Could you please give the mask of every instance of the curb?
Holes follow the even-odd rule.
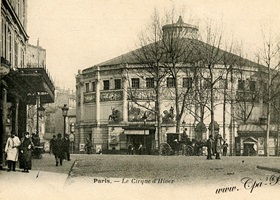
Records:
[[[280,173],[280,169],[268,167],[261,166],[257,166],[258,169],[272,171],[273,172]]]
[[[72,165],[71,166],[71,167],[68,173],[67,180],[71,175],[72,170],[76,163],[77,159],[75,159]]]

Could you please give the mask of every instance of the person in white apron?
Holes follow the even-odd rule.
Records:
[[[19,147],[21,143],[19,138],[13,133],[11,133],[11,135],[7,140],[7,142],[5,148],[5,153],[7,154],[7,158],[6,159],[8,163],[8,172],[11,171],[12,168],[14,172],[16,167],[16,163],[18,160],[18,147]]]

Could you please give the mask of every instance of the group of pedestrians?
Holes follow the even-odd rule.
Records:
[[[70,144],[69,135],[68,137],[67,133],[63,139],[61,134],[56,135],[58,136],[54,135],[50,142],[50,155],[51,153],[53,154],[55,158],[56,165],[57,167],[59,163],[61,165],[63,164],[63,160],[67,160],[70,161]]]
[[[11,135],[7,140],[5,147],[5,154],[6,160],[8,164],[8,172],[12,170],[16,172],[16,163],[19,159],[19,168],[24,170],[21,172],[25,172],[28,173],[31,168],[32,164],[32,151],[35,147],[29,132],[24,132],[24,136],[21,140],[13,133],[11,133]]]
[[[212,159],[212,155],[215,155],[215,159],[221,159],[221,155],[223,152],[223,156],[226,156],[227,152],[227,148],[228,146],[226,142],[222,137],[220,133],[216,132],[214,138],[211,134],[209,137],[206,144],[207,148],[207,159]]]

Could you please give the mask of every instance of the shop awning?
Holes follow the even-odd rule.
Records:
[[[238,132],[238,133],[242,134],[243,133],[265,133],[266,131],[266,125],[250,124],[245,124],[243,125],[239,125]],[[270,127],[270,132],[277,132],[277,125],[275,124],[271,124]]]
[[[144,135],[144,130],[126,130],[125,129],[124,134],[129,135]],[[145,135],[149,135],[149,130],[145,130]]]
[[[246,139],[242,142],[245,143],[258,143],[258,140],[252,137],[250,137]]]
[[[10,92],[15,94],[28,104],[35,104],[36,102],[36,95],[39,93],[41,101],[42,104],[47,103],[54,103],[55,87],[47,72],[45,68],[16,68],[18,69],[11,70],[4,78],[4,80],[8,83]]]

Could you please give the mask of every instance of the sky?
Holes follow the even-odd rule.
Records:
[[[179,17],[180,14],[186,23],[197,25],[201,28],[206,21],[212,20],[218,24],[222,24],[225,31],[230,38],[234,37],[234,41],[241,43],[245,46],[244,49],[252,56],[255,49],[261,48],[262,43],[262,34],[267,26],[273,27],[272,32],[279,33],[280,25],[280,2],[276,0],[168,0],[28,0],[27,17],[27,32],[29,36],[29,43],[36,46],[38,38],[41,46],[46,50],[47,54],[46,62],[48,70],[56,86],[67,89],[74,90],[76,82],[75,77],[79,70],[82,70],[123,54],[128,52],[136,48],[140,32],[145,29],[150,20],[156,8],[162,17],[173,9]]]

